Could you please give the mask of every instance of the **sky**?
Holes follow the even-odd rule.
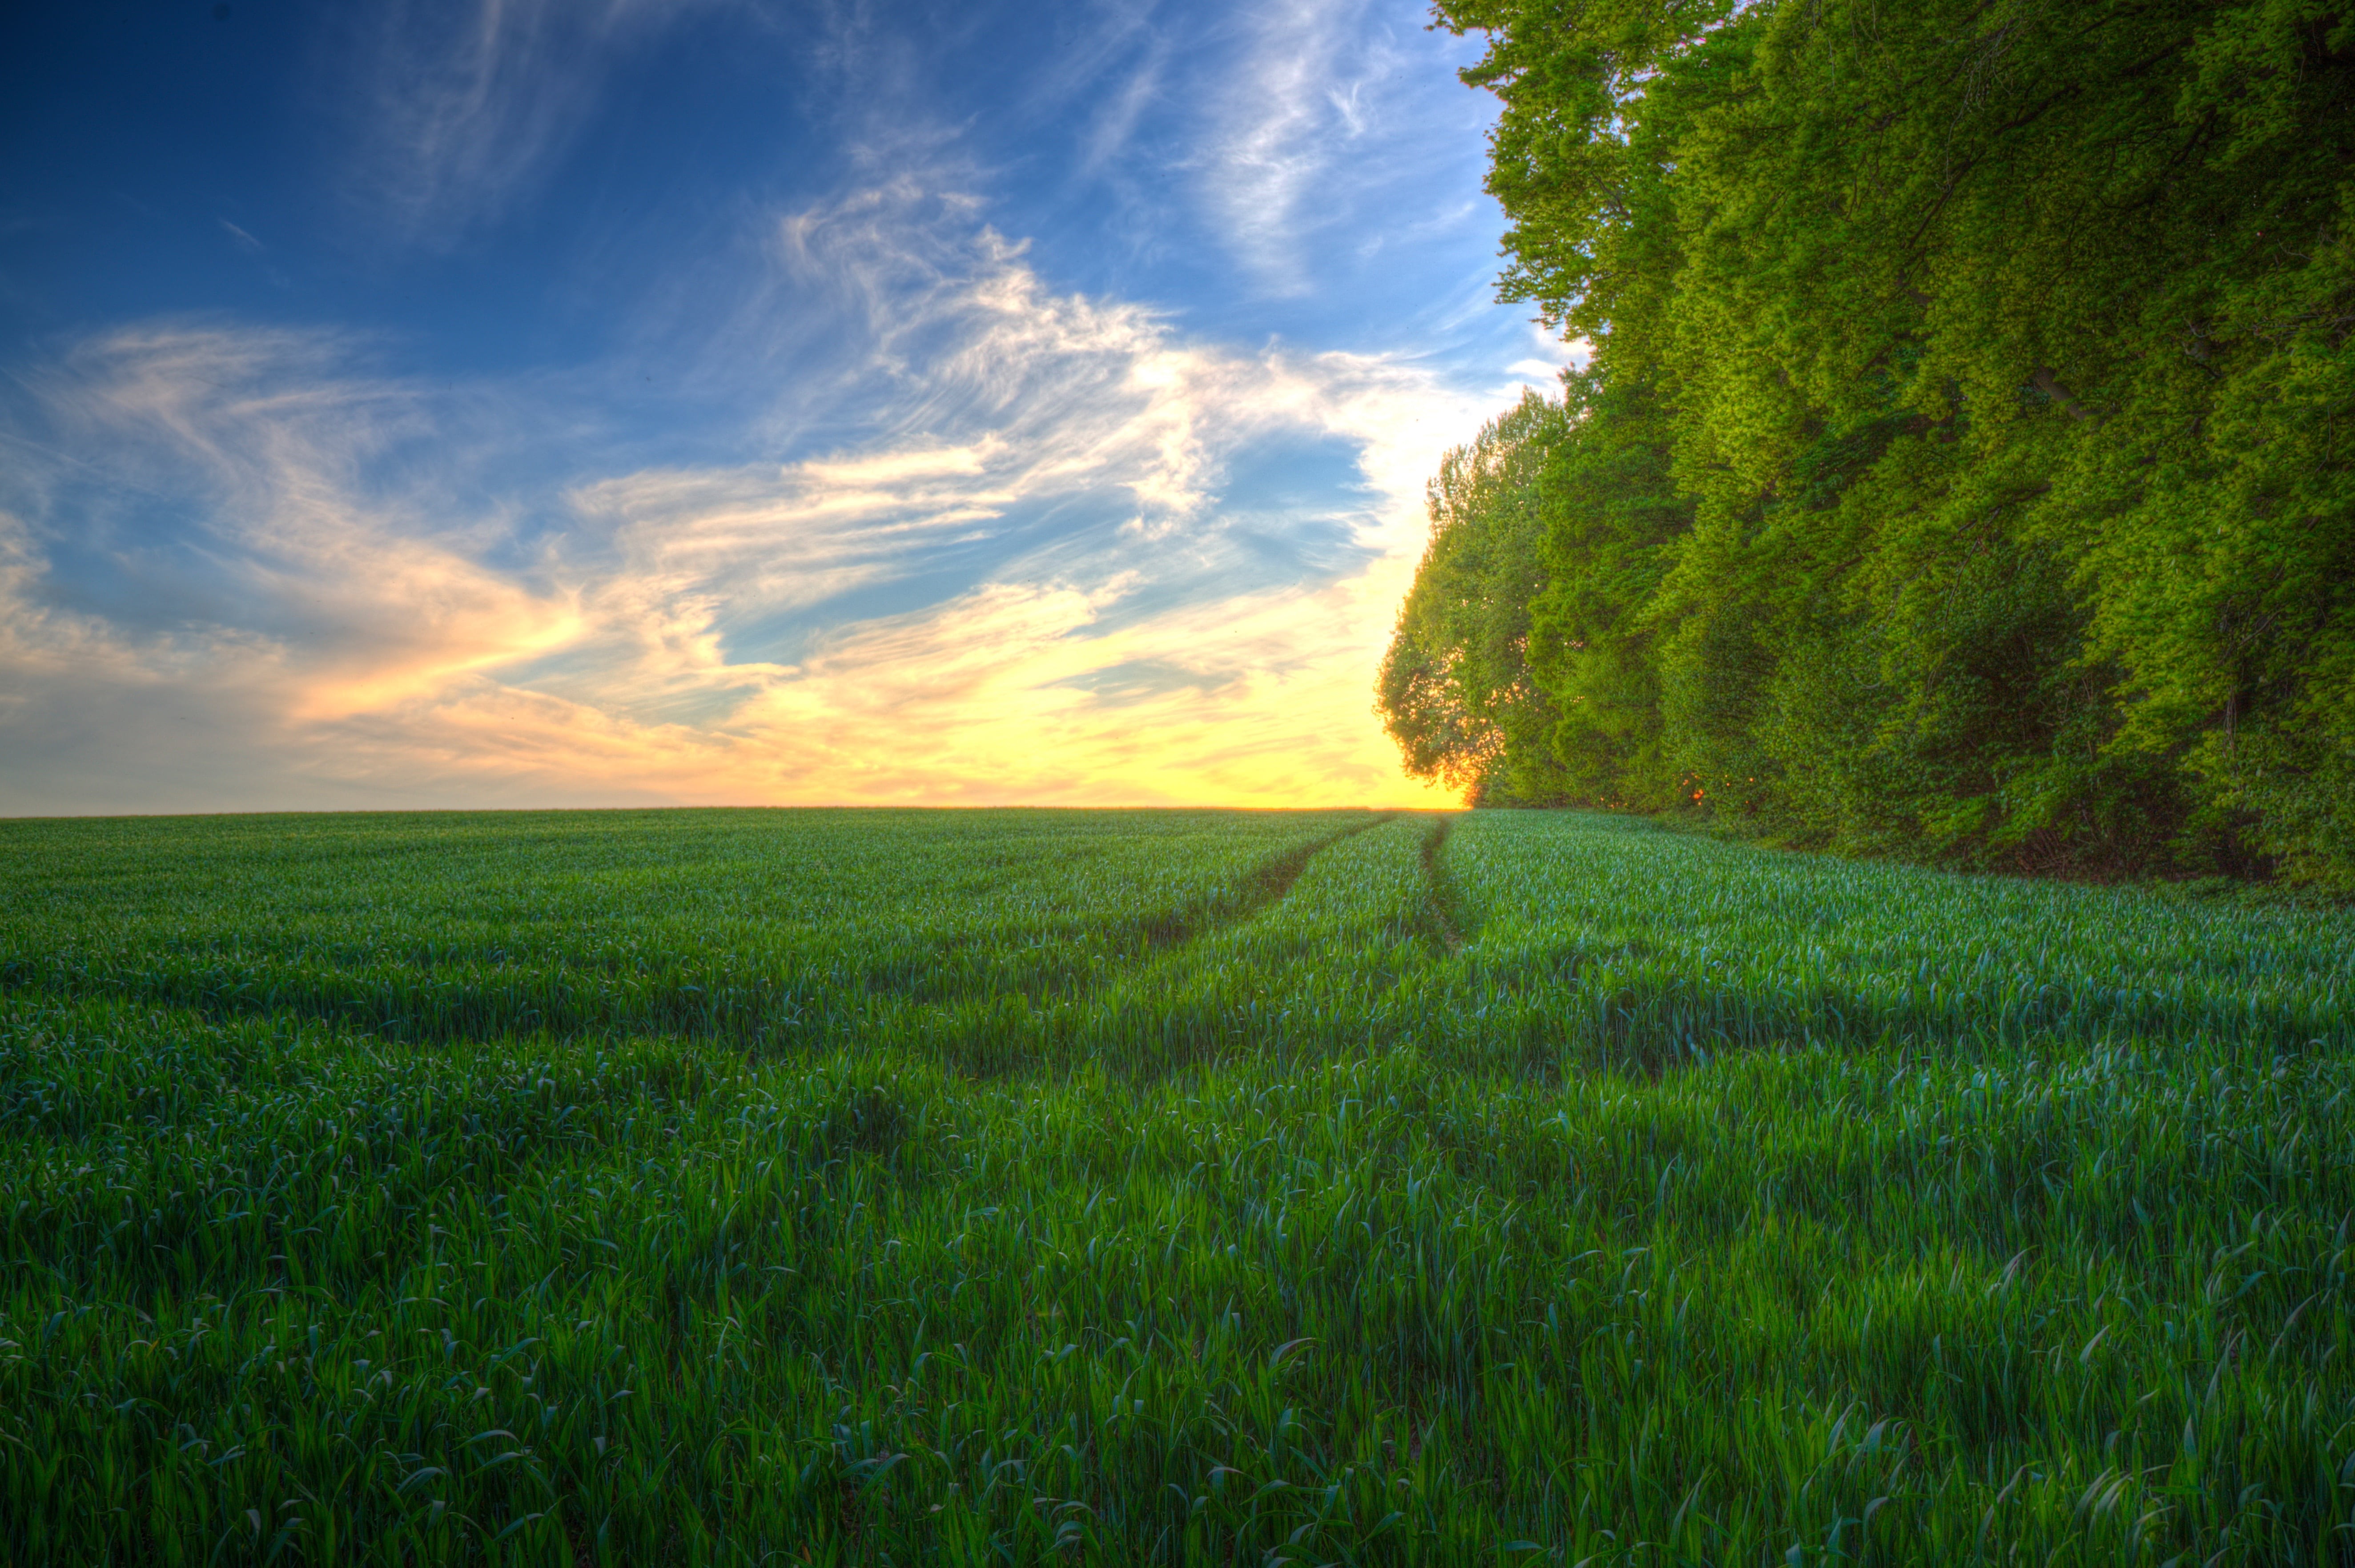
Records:
[[[1427,532],[1423,487],[1442,454],[1571,359],[1519,307],[1493,302],[1501,215],[1480,189],[1493,101],[1455,79],[1479,49],[1391,0],[1072,0],[1050,5],[979,0],[82,0],[9,8],[0,26],[0,814],[718,804],[1432,806],[1451,798],[1405,776],[1372,708],[1375,670]]]

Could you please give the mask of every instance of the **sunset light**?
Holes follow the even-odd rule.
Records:
[[[2355,0],[81,0],[0,11],[0,1564],[1222,1568],[2355,1568]]]
[[[1405,5],[1281,6],[1216,24],[1109,10],[1050,24],[1007,6],[951,27],[687,3],[380,9],[368,26],[258,3],[158,10],[137,37],[59,17],[49,47],[93,66],[28,87],[15,113],[0,485],[0,805],[18,813],[334,807],[690,803],[1449,804],[1455,794],[1406,777],[1373,712],[1372,677],[1425,532],[1423,488],[1439,456],[1520,385],[1547,384],[1570,354],[1491,295],[1497,209],[1478,190],[1487,101],[1453,79],[1473,50]]]

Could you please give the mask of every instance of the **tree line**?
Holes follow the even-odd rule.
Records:
[[[1459,784],[1480,804],[1573,804],[1693,814],[1785,842],[1995,868],[2072,874],[2274,875],[2355,893],[2355,5],[2310,0],[1438,0],[1437,22],[1488,45],[1464,79],[1500,98],[1488,183],[1508,218],[1501,292],[1589,350],[1556,397],[1530,394],[1446,457],[1430,489],[1433,535],[1380,674],[1379,707],[1414,773]]]

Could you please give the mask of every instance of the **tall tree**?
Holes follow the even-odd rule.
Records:
[[[2026,0],[1440,0],[1439,20],[1489,39],[1467,79],[1499,95],[1490,183],[1509,217],[1503,289],[1594,349],[1541,461],[1497,471],[1544,524],[1526,625],[1500,604],[1481,613],[1529,632],[1515,729],[1464,696],[1484,779],[1544,767],[1561,794],[1703,811],[1791,838],[1991,863],[2091,869],[2281,865],[2303,878],[2355,890],[2355,381],[2348,334],[2355,321],[2355,6],[2303,0],[2105,0],[2064,8]],[[1425,571],[1456,572],[1436,541]]]
[[[1491,802],[1540,803],[1560,797],[1560,779],[1546,749],[1555,710],[1529,669],[1527,654],[1531,602],[1546,580],[1540,558],[1544,532],[1536,478],[1564,429],[1561,407],[1530,393],[1517,407],[1486,424],[1473,442],[1448,451],[1427,492],[1432,536],[1380,672],[1379,709],[1417,777],[1438,778]]]

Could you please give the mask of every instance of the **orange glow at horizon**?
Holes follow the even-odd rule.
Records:
[[[444,504],[361,484],[362,459],[414,413],[407,391],[338,378],[328,345],[205,328],[124,334],[92,350],[69,396],[79,417],[148,462],[187,470],[252,629],[142,631],[34,598],[40,551],[28,524],[0,512],[0,672],[59,711],[109,709],[144,779],[115,769],[133,809],[251,810],[340,804],[994,804],[1455,809],[1453,790],[1408,777],[1373,711],[1375,673],[1425,538],[1423,480],[1497,399],[1382,356],[1247,351],[1179,340],[1149,311],[1047,292],[1014,251],[984,246],[967,291],[940,306],[961,336],[935,381],[970,393],[989,418],[796,461],[611,472],[538,500],[552,524],[530,556],[499,517],[452,520]],[[1014,521],[1067,510],[1093,518],[1086,529],[998,561],[917,609],[827,620],[828,609],[905,582]],[[1357,476],[1293,512],[1228,514],[1229,468],[1289,442],[1347,448]],[[56,796],[0,809],[123,809],[71,783]],[[1250,529],[1303,552],[1260,567]]]

